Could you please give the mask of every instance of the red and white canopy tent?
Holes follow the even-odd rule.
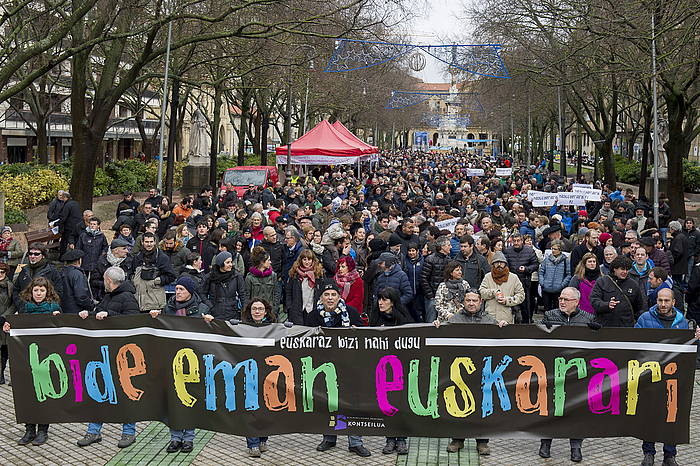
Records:
[[[355,136],[340,123],[341,131],[327,121],[323,120],[316,126],[291,144],[291,151],[290,164],[295,165],[327,165],[350,164],[358,163],[379,150],[375,147],[368,145]],[[287,146],[276,147],[276,155],[277,163],[283,165],[287,163]]]

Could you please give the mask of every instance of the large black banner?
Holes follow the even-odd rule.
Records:
[[[396,436],[481,437],[587,437],[628,436],[675,443],[689,443],[689,417],[694,381],[695,349],[692,331],[683,330],[556,328],[550,331],[536,326],[447,325],[437,329],[429,325],[412,325],[395,328],[325,329],[276,325],[255,327],[216,321],[209,324],[197,318],[135,316],[98,320],[67,316],[11,316],[11,370],[17,422],[43,423],[90,421],[119,422],[162,419],[175,428],[199,428],[251,436],[296,432]]]

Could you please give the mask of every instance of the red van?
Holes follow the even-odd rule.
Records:
[[[276,166],[241,166],[227,169],[226,169],[223,175],[221,188],[225,189],[226,185],[232,185],[239,197],[242,197],[245,192],[251,186],[273,187],[278,180],[278,170]]]

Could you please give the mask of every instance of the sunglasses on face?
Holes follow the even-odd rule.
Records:
[[[39,256],[44,255],[40,252],[30,252],[29,251],[28,256]]]

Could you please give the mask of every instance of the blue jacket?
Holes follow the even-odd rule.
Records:
[[[543,291],[551,293],[555,293],[560,291],[567,286],[571,278],[569,262],[569,258],[561,254],[556,262],[553,254],[548,254],[539,266],[538,275],[539,283]]]
[[[450,251],[450,257],[455,259],[456,255],[460,252],[460,238],[456,237],[457,236],[452,236],[450,239],[451,248]]]
[[[662,282],[660,286],[656,288],[652,288],[648,285],[646,291],[648,304],[654,305],[656,304],[658,292],[664,289],[669,289],[673,290],[673,282],[672,277],[669,276],[664,282]]]
[[[657,311],[657,307],[655,304],[650,310],[642,314],[635,325],[635,328],[654,328],[661,329],[665,328],[663,324],[660,320]],[[689,329],[688,322],[680,311],[674,307],[676,314],[675,318],[670,328],[675,329]]]
[[[401,298],[401,302],[405,307],[413,298],[414,294],[407,275],[401,268],[400,264],[394,264],[390,270],[379,274],[375,279],[375,284],[373,296],[374,301],[376,302],[376,297],[379,292],[385,288],[390,287],[395,288],[399,293]]]
[[[406,257],[403,258],[402,267],[408,278],[411,287],[415,296],[423,296],[423,292],[420,283],[420,278],[424,261],[422,254],[418,254],[417,261],[413,261]]]
[[[558,210],[558,206],[556,204],[551,207],[549,214],[550,219],[553,215],[557,214],[561,215],[562,219],[561,222],[564,226],[567,232],[571,233],[572,226],[574,222],[578,219],[578,214],[573,212],[566,212]]]
[[[524,221],[521,225],[519,229],[519,233],[524,236],[527,235],[531,235],[533,239],[533,241],[536,237],[535,229],[531,226],[530,226],[528,221]]]

